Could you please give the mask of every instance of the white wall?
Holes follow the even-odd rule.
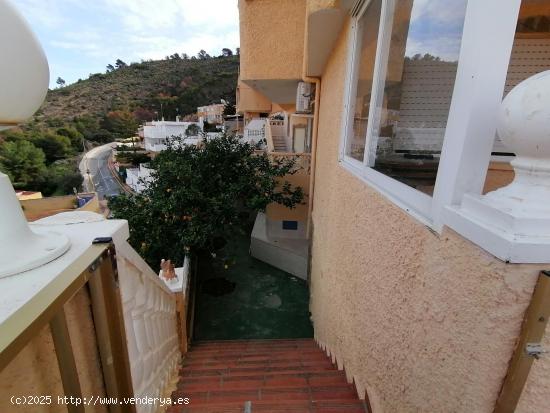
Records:
[[[142,192],[145,188],[146,183],[151,179],[151,169],[142,164],[137,168],[130,168],[126,170],[127,175],[126,180],[126,184],[132,188],[136,192]]]
[[[154,152],[158,152],[166,149],[166,140],[172,137],[186,137],[186,132],[190,125],[195,125],[202,129],[202,124],[198,122],[179,122],[155,121],[147,124],[143,127],[144,141],[146,150]],[[193,137],[185,142],[188,143],[196,144],[198,137]]]

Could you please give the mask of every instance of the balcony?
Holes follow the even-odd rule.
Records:
[[[239,79],[236,94],[236,110],[238,114],[252,113],[257,115],[260,113],[270,113],[272,110],[272,106],[271,101],[261,94]]]
[[[304,22],[306,9],[306,0],[265,0],[261,1],[239,0],[241,52],[240,60],[240,75],[242,82],[256,90],[276,104],[293,104],[296,96],[296,87],[302,76],[302,66],[304,51]],[[264,46],[258,48],[258,43]]]
[[[352,0],[343,0],[339,1],[331,0],[308,0],[307,9],[307,23],[305,36],[306,44],[304,53],[305,57],[305,68],[307,76],[321,76],[330,54],[344,25],[346,19],[355,2]]]

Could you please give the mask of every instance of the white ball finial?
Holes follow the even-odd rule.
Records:
[[[49,69],[46,57],[40,44],[24,19],[8,0],[0,0],[0,24],[2,35],[0,39],[0,130],[14,126],[30,118],[41,105],[47,93],[49,82]]]
[[[517,85],[505,98],[500,109],[497,130],[503,142],[516,156],[511,163],[514,169],[515,175],[514,181],[507,186],[486,194],[486,199],[512,213],[528,217],[550,216],[550,71],[545,71],[529,78]]]
[[[517,85],[505,98],[500,109],[497,129],[498,133],[504,144],[520,158],[524,157],[550,161],[550,71],[545,71],[529,78]]]

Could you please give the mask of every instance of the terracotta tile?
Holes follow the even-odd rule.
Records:
[[[270,388],[266,389],[261,389],[261,400],[310,400],[310,392],[308,388]]]
[[[274,376],[265,380],[265,387],[307,387],[307,379],[303,377],[294,377]]]

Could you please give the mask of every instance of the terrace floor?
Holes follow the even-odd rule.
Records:
[[[194,340],[274,339],[283,338],[309,338],[314,336],[309,313],[309,290],[306,282],[256,259],[249,255],[250,237],[244,234],[234,236],[223,249],[219,251],[213,259],[199,258]]]

